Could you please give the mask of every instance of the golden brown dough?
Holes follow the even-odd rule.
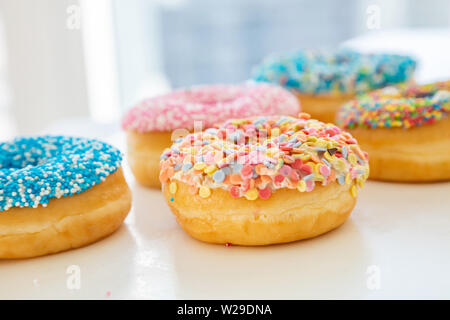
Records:
[[[114,173],[108,176],[103,182],[82,193],[58,199],[51,199],[47,207],[29,208],[12,208],[5,212],[0,212],[0,258],[29,258],[58,252],[80,247],[96,241],[112,233],[120,226],[130,210],[131,204],[131,194],[121,168]]]
[[[369,178],[379,180],[413,182],[441,181],[450,179],[450,118],[447,117],[433,124],[406,129],[400,128],[388,128],[366,129],[362,128],[352,129],[347,129],[358,141],[361,147],[369,153],[370,170],[370,174]]]
[[[355,97],[352,95],[331,95],[323,94],[319,95],[303,94],[295,91],[295,94],[299,100],[301,104],[303,112],[309,113],[311,117],[327,123],[334,123],[335,119],[336,113],[341,106],[346,102]]]
[[[170,147],[171,143],[171,132],[156,132],[140,133],[129,131],[127,135],[128,152],[127,153],[128,161],[134,175],[138,182],[146,186],[157,188],[161,187],[159,180],[159,169],[160,157],[165,148]]]
[[[168,184],[164,184],[163,191],[172,211],[176,216],[178,222],[187,233],[196,239],[207,242],[224,244],[229,243],[240,245],[264,245],[288,242],[314,237],[334,229],[343,224],[350,214],[356,202],[356,198],[349,192],[350,185],[340,185],[335,182],[325,187],[318,186],[311,192],[301,193],[294,189],[278,189],[268,200],[258,199],[252,202],[244,198],[233,199],[229,193],[221,189],[214,189],[209,197],[205,198],[189,193],[187,184],[179,182],[175,196],[169,192]]]

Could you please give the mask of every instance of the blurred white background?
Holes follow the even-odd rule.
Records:
[[[88,133],[118,130],[121,114],[140,98],[168,91],[172,88],[202,83],[243,81],[249,78],[252,67],[270,53],[305,48],[332,48],[346,46],[365,51],[384,51],[411,54],[420,61],[416,79],[423,82],[450,78],[450,1],[446,0],[360,0],[337,1],[331,0],[230,0],[226,1],[188,0],[0,0],[0,139],[6,139],[19,134],[32,134],[57,131],[83,135]]]

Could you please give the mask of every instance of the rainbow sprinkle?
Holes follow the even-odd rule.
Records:
[[[349,102],[342,106],[337,115],[337,123],[342,127],[350,129],[358,127],[365,128],[403,128],[407,129],[412,127],[430,124],[440,120],[448,115],[450,111],[450,81],[443,81],[420,86],[416,85],[411,86],[401,85],[384,88],[359,97]]]
[[[325,52],[305,50],[287,54],[268,57],[261,65],[254,69],[253,80],[279,84],[302,93],[313,94],[319,94],[340,93],[349,94],[362,93],[388,85],[408,81],[414,72],[416,65],[415,61],[409,57],[389,54],[363,54],[348,50],[342,50],[335,52]]]
[[[265,116],[246,119],[233,119],[202,132],[190,134],[178,140],[161,155],[160,183],[170,182],[169,191],[173,198],[177,191],[177,180],[189,184],[189,192],[204,198],[209,198],[214,189],[220,188],[228,191],[233,198],[244,197],[249,200],[267,199],[278,189],[283,188],[296,189],[300,192],[311,192],[318,182],[325,186],[335,181],[341,185],[347,184],[355,186],[349,190],[356,197],[356,185],[362,186],[369,174],[368,157],[359,147],[356,140],[349,134],[330,123],[326,124],[310,118],[309,114],[301,113],[298,118],[287,116]]]

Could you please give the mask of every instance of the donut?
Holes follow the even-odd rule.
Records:
[[[122,125],[127,134],[128,158],[132,170],[138,182],[146,186],[160,188],[159,175],[159,165],[161,153],[172,144],[173,140],[195,130],[201,131],[203,127],[207,128],[215,123],[238,117],[247,117],[257,115],[273,115],[277,114],[294,115],[300,111],[300,107],[294,95],[280,87],[268,84],[243,84],[241,85],[217,85],[199,86],[188,89],[180,89],[168,94],[144,100],[134,107],[124,116]]]
[[[371,168],[370,179],[405,182],[422,182],[446,180],[450,180],[450,80],[423,85],[400,85],[383,88],[364,95],[343,105],[339,111],[336,120],[339,125],[357,138],[363,148],[370,154]]]
[[[164,195],[179,224],[189,235],[204,242],[243,245],[265,245],[288,242],[314,237],[338,227],[348,218],[356,202],[358,187],[362,187],[369,174],[367,154],[361,150],[354,138],[333,124],[327,124],[311,119],[308,114],[302,113],[297,118],[289,116],[263,116],[229,120],[199,133],[193,133],[175,141],[171,148],[166,149],[162,155],[160,177]]]
[[[20,137],[8,142],[0,143],[0,258],[29,258],[58,252],[83,246],[98,240],[114,232],[121,224],[130,210],[131,195],[121,169],[121,153],[115,148],[100,141],[81,138],[58,136],[41,136],[39,137]]]
[[[354,51],[342,50],[331,52],[304,50],[287,54],[271,56],[264,60],[262,64],[254,69],[253,80],[280,84],[292,91],[301,101],[303,111],[309,113],[312,117],[325,122],[333,122],[338,108],[344,103],[354,98],[356,94],[360,94],[389,85],[409,81],[415,69],[416,64],[412,58],[405,56],[386,54],[362,54]]]

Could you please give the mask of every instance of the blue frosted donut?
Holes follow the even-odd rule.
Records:
[[[70,196],[81,193],[105,180],[106,177],[120,168],[122,157],[119,150],[105,143],[92,139],[58,136],[44,136],[40,137],[21,137],[9,142],[0,143],[0,211],[5,211],[13,207],[31,207],[36,208],[40,205],[46,207],[50,199]]]
[[[275,83],[297,91],[301,93],[312,94],[325,94],[332,93],[357,94],[388,85],[407,81],[415,70],[416,64],[412,58],[405,56],[389,54],[363,54],[353,51],[343,50],[331,53],[304,50],[282,55],[268,57],[262,64],[254,69],[253,80]]]

